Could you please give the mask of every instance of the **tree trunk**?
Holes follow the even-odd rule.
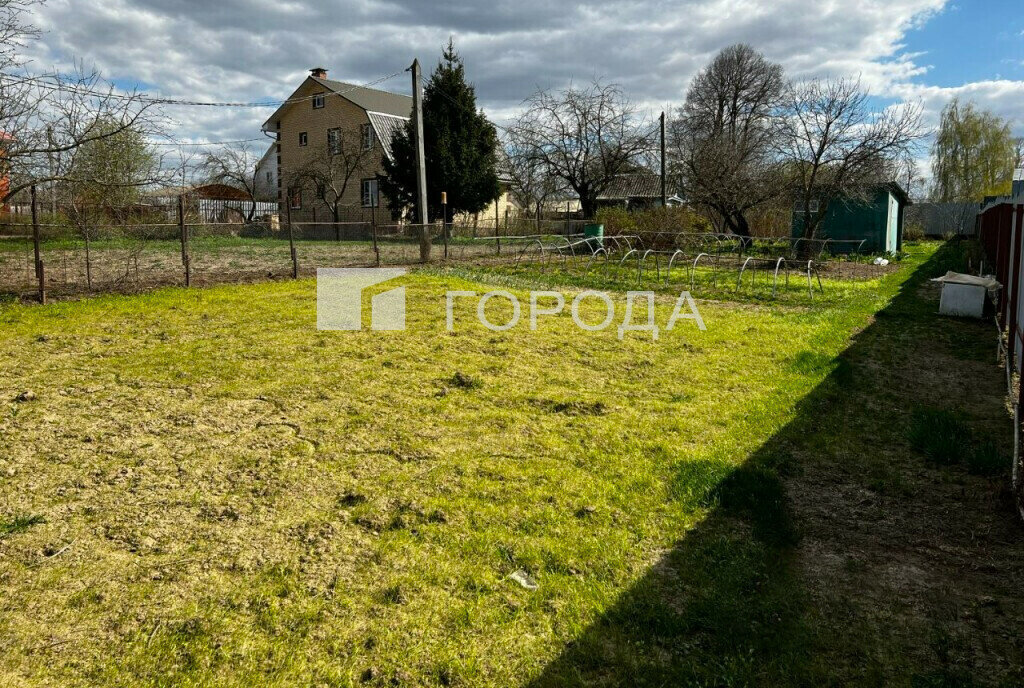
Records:
[[[588,198],[581,195],[580,200],[581,211],[584,219],[591,219],[596,216],[597,208],[597,203],[595,198]],[[568,209],[567,211],[567,220],[568,218]]]
[[[87,285],[88,291],[92,290],[91,259],[90,241],[89,232],[87,231],[84,236],[85,244],[85,261]]]
[[[752,236],[748,222],[743,213],[737,212],[735,215],[735,225],[733,231],[738,235],[742,237],[749,238]]]

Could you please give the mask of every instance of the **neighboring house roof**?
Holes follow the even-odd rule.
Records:
[[[374,111],[367,111],[367,114],[376,136],[381,145],[383,151],[388,159],[393,161],[392,142],[393,136],[409,121],[410,117],[402,117]]]
[[[616,176],[602,194],[598,195],[598,200],[623,200],[631,198],[661,198],[661,180],[659,175],[648,173],[631,173]]]
[[[150,198],[168,198],[184,194],[197,198],[216,200],[251,200],[251,196],[246,191],[229,185],[218,183],[213,183],[187,187],[170,187],[152,190],[142,195]]]
[[[277,145],[275,141],[274,143],[269,144],[268,148],[261,158],[257,164],[257,168],[262,167],[273,159],[276,153],[276,147]]]

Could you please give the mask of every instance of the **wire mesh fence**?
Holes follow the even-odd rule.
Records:
[[[13,216],[0,221],[0,293],[23,298],[64,298],[93,293],[133,293],[161,286],[199,286],[312,276],[322,267],[402,266],[431,261],[471,263],[535,260],[537,256],[571,255],[575,262],[638,262],[639,275],[686,266],[692,272],[708,267],[714,275],[731,270],[755,282],[759,272],[788,275],[788,271],[842,278],[869,278],[879,274],[879,267],[868,262],[864,243],[780,238],[753,239],[724,234],[662,231],[631,235],[608,235],[603,241],[584,238],[585,220],[568,217],[549,219],[501,217],[460,219],[455,222],[424,225],[377,221],[376,216],[356,221],[292,221],[286,213],[283,223],[274,216],[259,222],[212,222],[203,208],[180,196],[161,205],[118,209],[71,209],[56,216]],[[424,240],[432,247],[424,253]]]
[[[327,222],[210,222],[183,203],[180,208],[155,212],[93,215],[64,213],[59,217],[9,216],[0,222],[0,293],[23,298],[62,298],[94,293],[133,293],[161,286],[201,286],[315,275],[317,267],[406,266],[423,262],[422,243],[425,232],[431,245],[430,261],[498,261],[516,257],[514,247],[528,240],[575,233],[581,226],[580,221],[518,221],[508,218],[498,221],[420,225],[369,221]]]

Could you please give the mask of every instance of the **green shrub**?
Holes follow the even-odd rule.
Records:
[[[673,235],[680,233],[704,233],[712,231],[712,224],[705,218],[686,207],[657,207],[631,211],[621,207],[607,207],[599,209],[594,220],[605,226],[605,233],[611,235],[619,235],[623,234],[638,235],[643,239],[644,245],[650,248],[666,248],[672,245]]]
[[[907,241],[919,241],[925,239],[925,233],[923,225],[917,222],[909,222],[904,229],[904,239]]]

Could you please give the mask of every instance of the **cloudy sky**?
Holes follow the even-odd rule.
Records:
[[[429,69],[451,34],[464,57],[482,106],[496,121],[504,121],[533,90],[598,78],[619,83],[630,96],[654,111],[681,100],[691,76],[723,46],[746,41],[783,65],[791,77],[858,75],[880,100],[921,100],[932,122],[944,103],[957,94],[1012,119],[1017,135],[1024,133],[1024,2],[1013,0],[631,0],[566,3],[543,0],[440,2],[415,0],[50,0],[34,14],[45,35],[31,50],[33,69],[66,68],[75,58],[94,65],[121,86],[133,85],[164,96],[216,101],[251,101],[286,98],[313,65],[328,67],[331,78],[363,84],[402,70],[417,56]],[[259,136],[259,126],[272,109],[174,108],[168,110],[180,140],[211,141]],[[380,87],[408,93],[408,75],[400,74]]]

